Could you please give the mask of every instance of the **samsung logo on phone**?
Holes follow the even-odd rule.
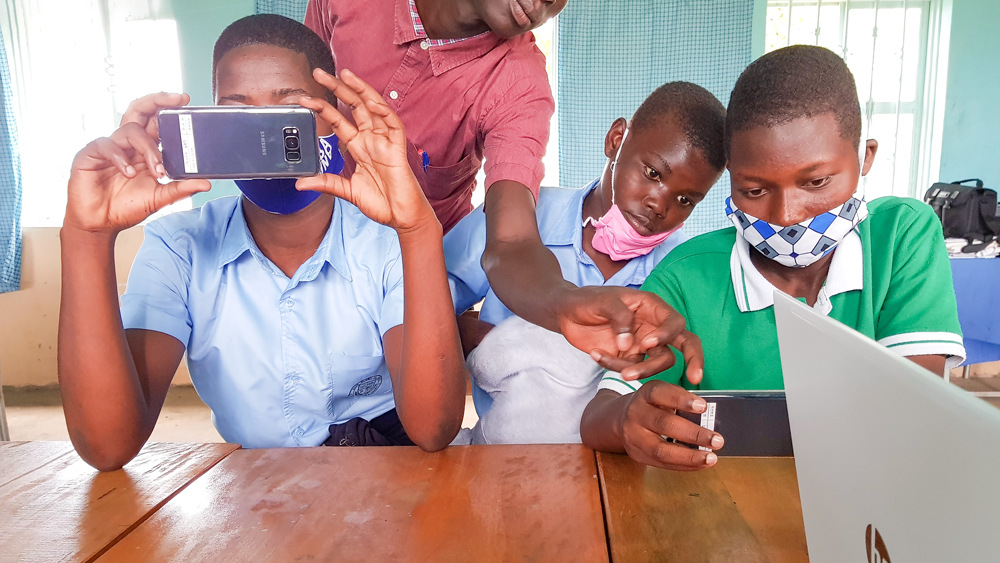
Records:
[[[260,131],[260,143],[261,147],[262,155],[266,156],[267,152],[266,151],[266,140],[265,133],[264,131]]]

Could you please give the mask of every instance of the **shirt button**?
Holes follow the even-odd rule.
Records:
[[[427,50],[429,47],[429,42],[426,40],[422,40],[420,43],[420,48],[423,50]]]
[[[390,91],[389,96],[392,100],[394,100],[398,99],[399,95],[397,91],[393,90],[394,91]]]
[[[302,436],[304,433],[303,429],[299,428],[296,429],[296,433],[298,436]]]

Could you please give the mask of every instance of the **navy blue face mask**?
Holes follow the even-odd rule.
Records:
[[[277,179],[264,179],[234,180],[238,187],[248,199],[263,210],[276,214],[291,214],[300,211],[318,199],[321,193],[313,191],[299,191],[295,189],[296,178],[279,178]],[[344,160],[338,149],[338,140],[335,133],[324,137],[319,137],[319,155],[322,173],[339,174],[344,167]]]

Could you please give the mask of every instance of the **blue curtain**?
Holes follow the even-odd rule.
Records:
[[[308,3],[308,0],[256,0],[256,7],[255,11],[257,14],[266,13],[281,15],[303,23]]]
[[[0,114],[0,293],[18,290],[20,285],[21,257],[21,233],[20,224],[22,193],[21,169],[13,104],[12,84],[2,36],[0,36],[0,103],[2,107]]]
[[[665,82],[681,80],[696,83],[708,89],[726,106],[735,81],[751,60],[753,0],[571,0],[559,17],[557,46],[559,149],[560,184],[566,187],[582,186],[599,175],[604,165],[603,140],[609,126],[618,117],[628,118],[649,93]],[[685,233],[695,235],[729,225],[724,213],[724,201],[730,191],[727,173],[697,207],[685,225]]]

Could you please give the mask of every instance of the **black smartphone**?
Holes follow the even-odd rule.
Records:
[[[209,179],[246,179],[303,177],[320,173],[318,141],[314,114],[310,109],[294,106],[210,106],[163,109],[157,113],[163,164],[167,174],[172,179],[204,178]]]
[[[725,441],[724,447],[716,452],[720,457],[785,457],[793,455],[791,436],[784,391],[691,391],[706,400],[708,407],[704,413],[696,414],[679,411],[677,414],[695,423],[720,433]]]

